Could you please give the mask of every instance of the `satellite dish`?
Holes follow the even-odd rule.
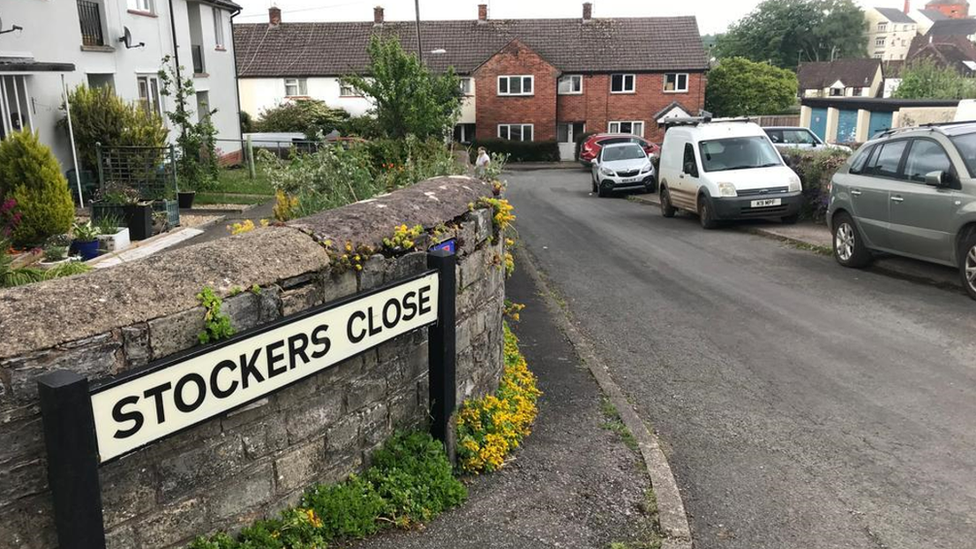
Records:
[[[132,35],[127,25],[124,29],[123,36],[118,39],[125,45],[126,49],[130,49],[134,47],[144,47],[146,43],[142,42],[134,45]]]

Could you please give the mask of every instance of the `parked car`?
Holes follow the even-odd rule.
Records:
[[[976,299],[976,122],[888,130],[862,146],[832,178],[827,219],[833,238],[834,257],[844,267],[863,267],[871,263],[873,252],[886,252],[958,268],[963,285],[970,296]]]
[[[757,124],[742,120],[713,122],[706,118],[691,118],[672,121],[673,126],[666,131],[658,170],[662,216],[673,217],[678,210],[685,210],[698,215],[705,230],[715,228],[721,220],[751,218],[779,218],[785,223],[796,223],[803,198],[800,179],[785,163],[762,129]]]
[[[599,154],[602,147],[612,144],[625,143],[635,143],[640,145],[648,155],[658,155],[660,151],[659,146],[641,137],[630,134],[612,134],[602,133],[592,135],[583,142],[580,149],[579,160],[582,165],[588,168],[592,166],[592,162]]]
[[[816,149],[824,149],[843,150],[851,153],[851,148],[843,145],[831,144],[825,142],[818,136],[808,128],[800,127],[767,127],[763,129],[775,147],[781,151],[796,148],[805,150]]]
[[[636,143],[617,143],[603,146],[599,154],[592,163],[591,171],[592,191],[600,197],[608,196],[615,191],[630,190],[642,190],[649,193],[655,191],[655,171],[649,155],[643,147]]]

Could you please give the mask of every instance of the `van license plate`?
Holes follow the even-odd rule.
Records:
[[[751,201],[751,207],[754,208],[777,206],[781,205],[781,201],[780,197],[775,199],[771,199],[755,200]]]

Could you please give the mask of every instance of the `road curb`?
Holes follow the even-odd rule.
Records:
[[[690,528],[680,492],[659,440],[640,418],[620,388],[613,379],[607,367],[588,340],[570,320],[569,312],[560,307],[530,252],[520,246],[516,251],[518,265],[524,269],[539,289],[556,325],[567,337],[579,356],[596,380],[602,391],[615,407],[621,419],[636,440],[657,500],[658,518],[662,533],[666,536],[661,549],[692,549],[693,545]]]

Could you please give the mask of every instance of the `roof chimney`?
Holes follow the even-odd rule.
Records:
[[[488,8],[487,4],[478,4],[478,22],[486,22],[488,15]]]
[[[281,22],[281,11],[279,7],[274,6],[269,8],[269,22],[271,26],[278,26]]]
[[[375,6],[374,9],[374,25],[382,25],[384,22],[384,8],[381,6]]]
[[[906,15],[909,14],[909,13],[911,9],[910,4],[910,0],[905,0],[904,2],[904,6],[903,10]]]
[[[583,20],[588,21],[592,19],[592,2],[584,2],[583,5]]]

